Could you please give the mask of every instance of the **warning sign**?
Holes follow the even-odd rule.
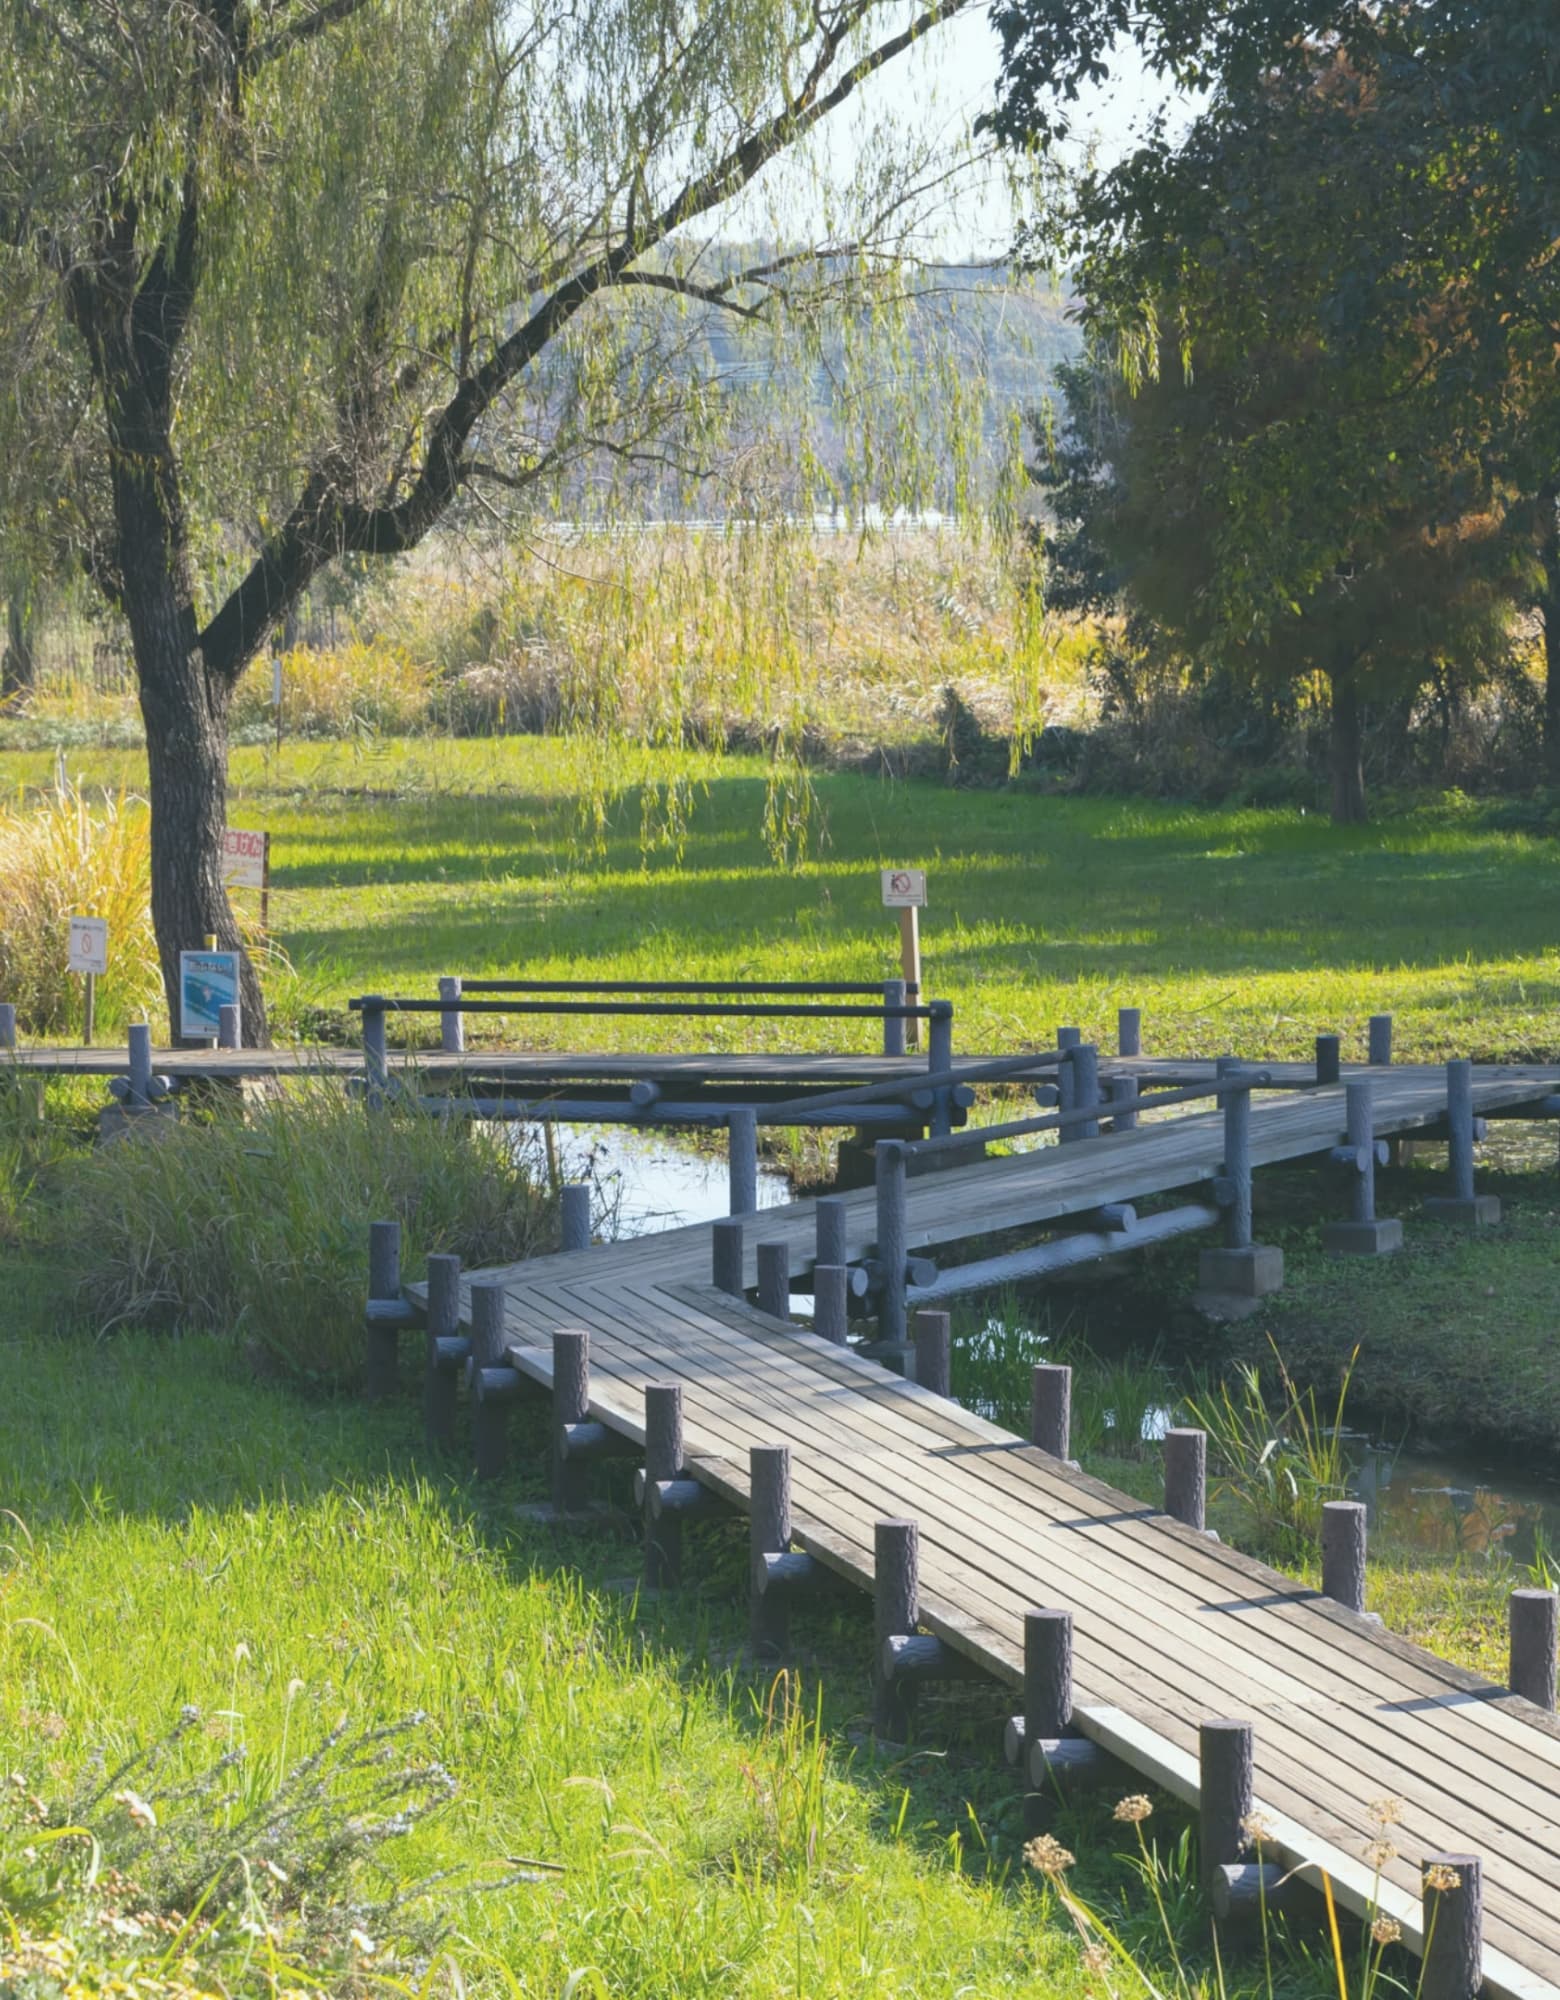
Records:
[[[927,902],[927,879],[925,870],[907,869],[885,869],[881,871],[882,902],[885,907],[924,907]]]

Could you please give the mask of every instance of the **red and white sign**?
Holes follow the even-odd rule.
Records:
[[[885,907],[921,907],[927,904],[927,879],[925,870],[907,869],[885,869],[881,871],[882,902]]]
[[[264,887],[266,883],[269,835],[265,832],[233,828],[226,828],[222,837],[222,879],[226,886]]]
[[[101,975],[107,973],[108,920],[90,917],[73,917],[69,920],[68,939],[68,970],[74,973]]]

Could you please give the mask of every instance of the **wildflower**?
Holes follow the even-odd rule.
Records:
[[[1106,1947],[1095,1940],[1084,1946],[1081,1955],[1083,1967],[1086,1973],[1103,1976],[1110,1968],[1110,1955]]]
[[[148,1830],[156,1828],[158,1822],[155,1812],[149,1803],[132,1790],[126,1790],[114,1794],[114,1802],[124,1805],[133,1823]]]
[[[1030,1840],[1024,1847],[1024,1860],[1034,1869],[1052,1879],[1060,1877],[1075,1861],[1075,1856],[1061,1845],[1051,1834],[1047,1833]]]
[[[1243,1840],[1250,1846],[1256,1847],[1265,1842],[1271,1842],[1275,1838],[1273,1825],[1261,1812],[1254,1812],[1247,1815],[1241,1822],[1241,1832]]]
[[[1392,1842],[1384,1839],[1376,1839],[1366,1844],[1363,1850],[1363,1856],[1375,1871],[1379,1871],[1397,1857],[1398,1850]]]
[[[1153,1809],[1149,1797],[1140,1794],[1123,1797],[1114,1808],[1113,1818],[1119,1822],[1138,1825],[1151,1816]]]
[[[1392,1917],[1378,1914],[1373,1920],[1371,1926],[1371,1937],[1379,1947],[1400,1942],[1402,1935],[1402,1928],[1400,1923]]]
[[[286,1884],[289,1876],[269,1858],[261,1857],[261,1865],[272,1878],[279,1884]]]
[[[1445,1863],[1432,1863],[1424,1871],[1424,1887],[1440,1893],[1456,1889],[1461,1886],[1462,1879],[1457,1870]]]
[[[1367,1809],[1370,1817],[1378,1824],[1385,1827],[1396,1823],[1400,1820],[1403,1808],[1402,1801],[1394,1797],[1385,1797],[1371,1803]]]
[[[355,1928],[349,1934],[349,1940],[360,1955],[366,1958],[373,1956],[377,1948],[373,1940],[363,1931]]]

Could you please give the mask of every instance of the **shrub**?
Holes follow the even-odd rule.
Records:
[[[377,1218],[401,1221],[406,1269],[415,1270],[430,1251],[452,1252],[471,1265],[520,1260],[552,1241],[552,1200],[507,1131],[400,1108],[371,1116],[333,1080],[321,1077],[246,1109],[225,1108],[179,1120],[65,1164],[56,1212],[68,1222],[82,1308],[104,1327],[127,1323],[210,1328],[257,1347],[300,1376],[337,1383],[354,1380],[361,1366],[368,1224]]]
[[[109,968],[97,985],[97,1018],[106,1027],[136,1016],[161,1003],[162,985],[150,914],[150,819],[142,801],[120,792],[92,810],[79,787],[66,783],[49,790],[37,804],[21,799],[0,808],[0,996],[16,1004],[20,1023],[35,1034],[79,1031],[83,1015],[83,982],[67,971],[67,925],[72,915],[105,917],[109,927]]]
[[[342,737],[368,731],[378,734],[412,734],[428,726],[434,686],[433,671],[399,646],[357,640],[329,649],[298,647],[283,656],[283,728],[288,736]],[[256,663],[237,689],[232,716],[234,730],[254,734],[276,723],[272,697],[272,663],[268,657]]]

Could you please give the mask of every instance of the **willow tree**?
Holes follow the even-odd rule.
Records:
[[[0,504],[13,519],[39,510],[130,629],[146,733],[152,822],[152,906],[165,986],[174,1003],[178,952],[210,935],[240,943],[219,872],[230,700],[239,677],[320,570],[340,558],[402,555],[460,509],[574,480],[591,456],[693,478],[713,464],[724,397],[701,329],[715,313],[770,340],[822,340],[829,307],[902,294],[901,265],[931,202],[946,202],[960,167],[924,135],[889,144],[861,89],[884,65],[904,62],[965,0],[317,0],[0,0],[0,347],[7,388],[0,428]],[[245,963],[245,1039],[266,1036],[260,985]],[[823,128],[844,113],[857,128],[830,178]]]

